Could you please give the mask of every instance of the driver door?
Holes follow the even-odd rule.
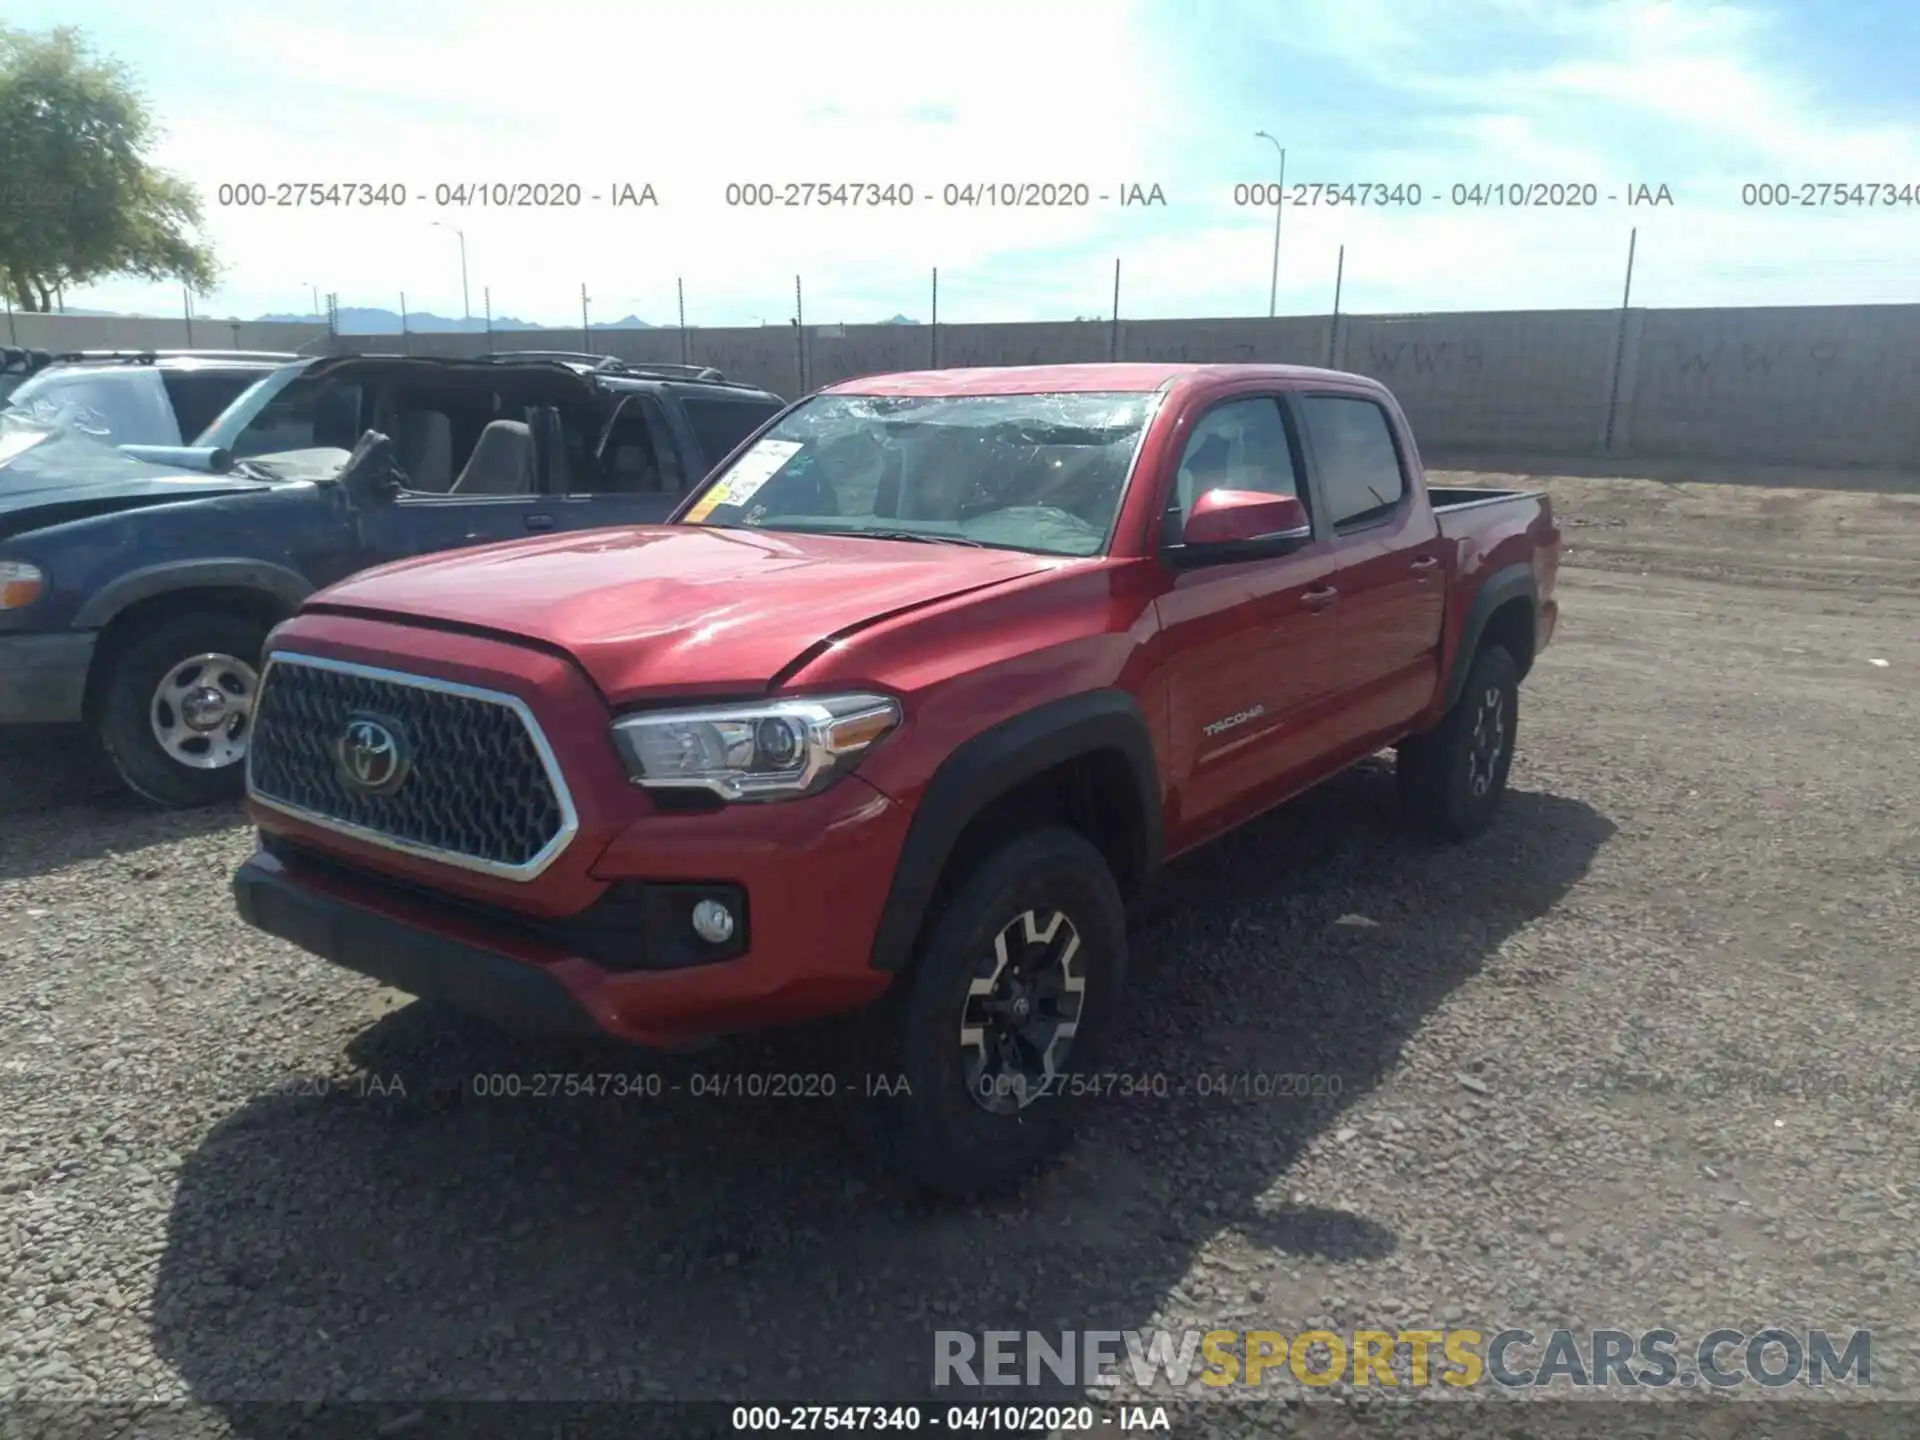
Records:
[[[371,502],[360,516],[361,568],[415,556],[528,537],[554,529],[554,496],[548,492],[553,460],[536,455],[529,433],[523,464],[500,466],[500,449],[493,441],[477,461],[484,432],[497,421],[524,425],[525,409],[500,407],[487,392],[448,393],[414,397],[389,420],[401,465],[434,489],[408,489],[390,500]],[[413,441],[414,436],[434,437],[448,436],[445,456],[431,440]],[[477,466],[492,472],[482,484],[472,472]],[[430,477],[424,457],[432,456]]]
[[[1170,742],[1184,838],[1198,841],[1238,823],[1302,782],[1326,750],[1325,724],[1337,701],[1342,672],[1330,577],[1336,563],[1306,478],[1299,441],[1277,395],[1247,394],[1224,400],[1202,414],[1193,426],[1172,483],[1163,521],[1162,544],[1176,544],[1194,500],[1213,488],[1293,495],[1307,507],[1315,528],[1315,541],[1284,556],[1174,570],[1171,586],[1157,601],[1167,646]]]

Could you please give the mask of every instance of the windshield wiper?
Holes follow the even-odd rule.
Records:
[[[900,530],[866,529],[855,529],[809,530],[805,533],[821,534],[862,538],[875,538],[937,544],[948,544],[979,548],[988,548],[983,542],[960,536]]]

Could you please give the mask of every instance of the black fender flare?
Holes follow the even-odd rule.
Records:
[[[212,586],[253,590],[272,598],[291,614],[316,588],[297,572],[272,562],[243,558],[207,558],[171,562],[143,567],[125,573],[96,591],[79,609],[72,622],[73,629],[101,629],[128,606],[175,591]]]
[[[1516,599],[1524,599],[1538,621],[1538,587],[1531,565],[1525,562],[1516,562],[1491,573],[1481,584],[1472,602],[1461,630],[1460,641],[1453,655],[1445,692],[1443,711],[1451,710],[1464,690],[1469,672],[1486,627],[1492,616],[1501,606]]]
[[[878,925],[871,962],[875,969],[896,974],[906,966],[945,867],[965,827],[983,810],[1027,780],[1075,757],[1102,750],[1117,750],[1126,760],[1137,788],[1143,821],[1135,860],[1143,880],[1158,870],[1163,842],[1159,768],[1145,715],[1132,695],[1111,689],[1086,692],[1051,702],[990,727],[961,744],[938,768],[916,808]]]

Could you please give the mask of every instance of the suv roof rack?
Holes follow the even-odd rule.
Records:
[[[55,356],[47,351],[21,347],[0,347],[0,374],[24,373],[31,374],[53,363]]]
[[[756,388],[730,379],[716,367],[651,361],[632,361],[609,355],[559,350],[523,350],[519,351],[490,351],[478,358],[489,361],[518,360],[554,360],[587,365],[595,372],[646,378],[682,380]]]
[[[51,359],[59,363],[125,362],[130,363],[152,363],[160,359],[183,358],[198,358],[285,363],[303,358],[293,352],[278,352],[195,348],[191,349],[84,350],[56,353]]]
[[[560,360],[598,366],[609,361],[616,361],[617,357],[586,352],[552,349],[529,349],[525,350],[497,350],[485,352],[476,358],[489,361],[512,360]]]

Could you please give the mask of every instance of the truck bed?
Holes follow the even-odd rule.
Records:
[[[1428,485],[1428,493],[1431,507],[1437,513],[1503,501],[1535,497],[1545,493],[1537,490],[1503,489]]]
[[[1485,563],[1535,562],[1537,550],[1557,547],[1559,535],[1553,522],[1550,497],[1540,490],[1429,486],[1428,495],[1441,535],[1464,546],[1458,555],[1457,573],[1470,573]]]

